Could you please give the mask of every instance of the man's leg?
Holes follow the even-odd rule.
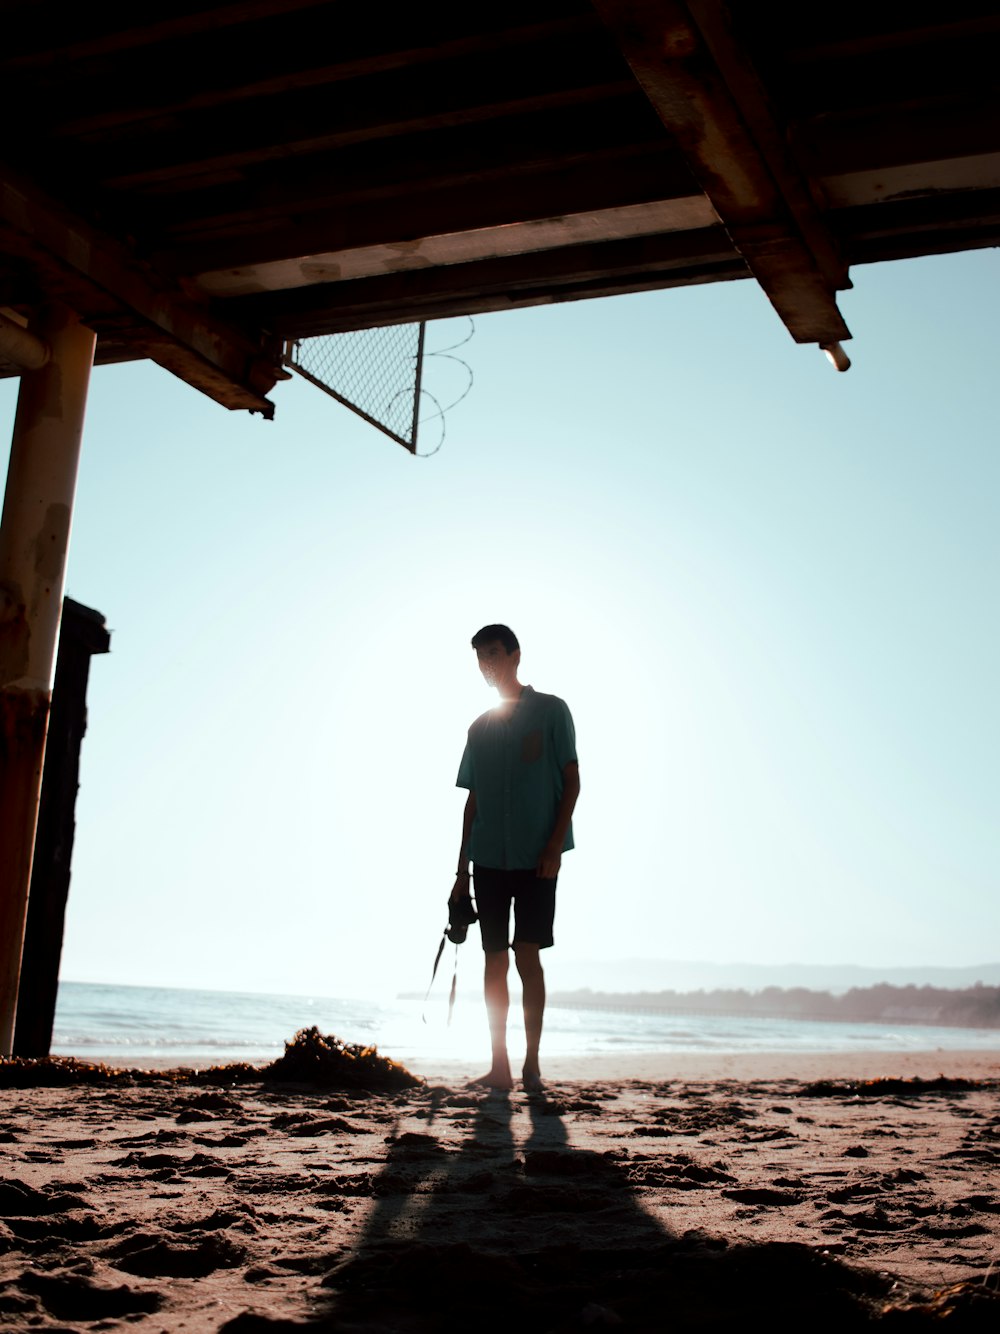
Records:
[[[526,942],[514,942],[516,966],[522,982],[523,996],[523,1009],[526,1043],[526,1052],[522,1075],[525,1088],[530,1091],[541,1088],[539,1050],[546,997],[544,974],[540,958],[539,945]]]
[[[475,1083],[498,1089],[511,1089],[513,1085],[506,1042],[506,1035],[509,1001],[507,978],[509,963],[508,950],[501,951],[486,951],[485,956],[484,993],[488,1013],[492,1048],[492,1062],[490,1071]]]

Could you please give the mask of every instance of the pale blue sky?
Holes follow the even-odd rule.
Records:
[[[486,621],[507,620],[523,641],[523,680],[567,698],[577,722],[582,780],[576,850],[565,859],[551,977],[577,960],[637,956],[718,961],[973,965],[998,958],[998,727],[996,314],[1000,260],[989,251],[856,270],[841,304],[853,332],[853,370],[838,376],[815,349],[796,347],[754,284],[736,283],[480,317],[464,355],[476,375],[472,392],[450,415],[442,451],[416,460],[303,381],[277,388],[274,423],[227,412],[151,364],[98,368],[92,383],[66,592],[108,616],[113,654],[94,661],[63,975],[73,979],[324,992],[423,987],[456,860],[463,796],[453,785],[468,722],[490,702],[467,641]],[[0,384],[3,450],[7,449],[17,386]],[[429,328],[430,344],[443,347],[465,331],[457,321]],[[457,382],[442,363],[427,374],[445,398]]]

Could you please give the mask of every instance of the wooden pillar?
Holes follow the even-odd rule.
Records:
[[[96,337],[67,307],[51,306],[40,311],[30,330],[46,341],[52,351],[47,365],[22,375],[0,531],[0,1054],[11,1054],[35,831],[83,422]]]
[[[75,807],[79,781],[81,746],[87,723],[86,697],[91,656],[109,652],[110,638],[103,615],[66,597],[63,604],[55,678],[49,722],[18,996],[13,1050],[16,1056],[41,1058],[50,1055],[75,831]]]

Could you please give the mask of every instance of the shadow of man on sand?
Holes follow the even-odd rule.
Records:
[[[607,1328],[642,1331],[726,1331],[758,1323],[772,1331],[845,1331],[877,1322],[888,1284],[800,1244],[728,1245],[725,1238],[691,1233],[675,1236],[641,1206],[641,1176],[624,1149],[601,1152],[573,1147],[567,1125],[574,1098],[431,1090],[420,1131],[394,1129],[383,1169],[374,1182],[375,1202],[355,1253],[323,1279],[329,1298],[309,1327],[333,1330],[392,1330],[415,1334],[510,1330],[522,1334]]]

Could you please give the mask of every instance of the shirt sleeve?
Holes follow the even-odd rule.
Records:
[[[575,728],[569,708],[563,700],[557,700],[558,707],[554,712],[553,729],[554,755],[560,772],[569,763],[577,763]]]
[[[474,789],[473,774],[473,762],[471,745],[467,742],[462,758],[456,782],[457,787],[467,789],[471,791]]]

